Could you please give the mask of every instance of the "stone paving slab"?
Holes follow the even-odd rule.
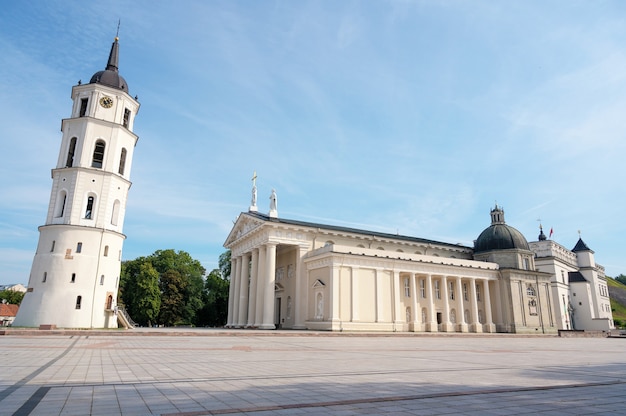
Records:
[[[281,415],[349,415],[372,414],[407,415],[626,414],[626,340],[611,338],[562,338],[550,336],[414,336],[350,334],[342,336],[276,331],[261,332],[253,331],[214,332],[209,336],[199,336],[197,331],[156,332],[145,331],[149,336],[128,331],[122,336],[81,331],[76,334],[22,335],[0,336],[0,415],[151,415],[194,416],[220,414]]]

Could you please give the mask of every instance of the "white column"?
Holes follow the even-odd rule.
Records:
[[[482,332],[482,326],[478,320],[478,309],[476,287],[476,281],[473,277],[469,282],[471,291],[470,295],[471,311],[471,315],[470,319],[471,321],[470,328],[472,332]]]
[[[258,249],[253,249],[252,254],[250,273],[250,280],[249,301],[247,327],[253,327],[255,322],[256,308],[256,303],[257,299],[256,295],[258,283],[258,257],[259,253]]]
[[[306,297],[307,293],[307,280],[306,272],[303,273],[303,265],[302,263],[303,251],[301,247],[297,246],[296,252],[295,275],[295,292],[294,329],[305,329],[304,318],[306,309],[307,301]]]
[[[276,253],[276,243],[266,243],[267,250],[266,257],[266,276],[264,294],[263,322],[259,329],[275,329],[274,318],[275,310],[274,312],[275,302],[275,275]]]
[[[265,297],[264,297],[266,282],[267,281],[266,270],[265,263],[266,265],[266,251],[267,251],[265,246],[261,246],[259,249],[258,261],[257,276],[256,301],[255,316],[254,327],[258,328],[262,325],[263,321],[264,301]]]
[[[250,253],[246,253],[241,256],[240,275],[240,288],[239,305],[238,326],[242,328],[246,326],[247,322],[248,301],[249,277],[250,257]]]
[[[468,332],[468,325],[465,321],[464,295],[463,291],[462,282],[462,278],[458,277],[456,281],[457,289],[457,330],[460,332]]]
[[[449,299],[448,282],[446,276],[441,276],[441,284],[443,291],[443,311],[442,328],[443,332],[454,332],[454,327],[450,321],[449,312],[450,308],[449,303]]]
[[[376,314],[375,316],[376,322],[382,322],[384,318],[383,311],[383,307],[381,291],[381,284],[380,279],[381,269],[375,269],[375,296],[376,298],[375,303],[376,311],[375,309]]]
[[[438,328],[436,319],[434,301],[433,297],[432,282],[432,275],[428,274],[426,278],[427,305],[428,305],[427,311],[428,313],[428,321],[426,327],[426,331],[431,332],[438,332]]]
[[[411,299],[411,322],[409,326],[409,330],[414,332],[418,331],[418,328],[421,328],[420,321],[421,323],[421,308],[420,308],[417,296],[417,279],[415,273],[411,273],[410,276]]]
[[[351,322],[360,322],[359,309],[359,281],[357,277],[358,276],[359,268],[357,267],[351,267]]]
[[[405,319],[406,314],[401,307],[403,303],[401,301],[403,298],[403,292],[401,292],[401,283],[402,285],[400,274],[398,271],[392,271],[392,287],[393,291],[391,308],[393,313],[392,320],[394,324],[394,330],[397,330],[397,325],[402,325]]]
[[[241,283],[240,274],[241,257],[235,257],[235,266],[234,270],[231,270],[231,274],[234,278],[234,289],[233,298],[234,302],[233,307],[233,319],[232,323],[233,327],[238,327],[238,323],[240,296],[240,281]]]
[[[495,326],[493,323],[490,296],[489,285],[489,281],[486,279],[483,280],[484,293],[485,315],[485,323],[483,326],[483,331],[490,333],[495,332]]]
[[[330,317],[331,325],[335,330],[335,323],[337,324],[337,328],[339,328],[339,324],[341,320],[340,311],[340,271],[339,266],[335,266],[333,265],[331,270],[330,287],[329,293],[330,299]]]
[[[228,314],[226,327],[231,328],[233,325],[233,312],[235,301],[235,289],[236,273],[235,275],[236,269],[236,259],[231,257],[231,272],[229,278],[230,279],[229,286]]]

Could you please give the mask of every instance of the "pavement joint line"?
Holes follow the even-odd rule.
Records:
[[[271,405],[247,408],[233,408],[186,412],[166,413],[160,415],[162,416],[201,416],[226,414],[277,411],[293,409],[315,408],[362,404],[407,401],[411,401],[429,399],[436,399],[450,397],[463,397],[496,394],[556,390],[607,386],[621,384],[626,384],[626,381],[619,380],[617,381],[586,383],[581,383],[565,385],[545,386],[519,387],[488,389],[468,391],[460,391],[413,395],[341,400],[312,403],[299,403],[279,405]]]
[[[23,386],[35,377],[47,369],[59,360],[69,353],[69,352],[75,345],[79,341],[80,337],[77,337],[65,350],[56,357],[51,360],[47,363],[35,370],[4,390],[0,392],[0,402],[4,400],[18,389]]]

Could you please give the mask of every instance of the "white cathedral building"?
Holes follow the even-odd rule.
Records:
[[[136,98],[130,97],[127,83],[118,71],[119,45],[115,37],[105,70],[96,72],[86,84],[79,83],[72,88],[71,98],[73,102],[70,118],[62,120],[62,137],[58,160],[52,171],[52,187],[45,225],[39,227],[40,236],[29,279],[28,288],[13,325],[31,327],[46,325],[67,328],[118,328],[116,307],[123,243],[125,239],[123,228],[133,155],[138,138],[133,132],[134,119],[140,106]]]
[[[593,253],[580,238],[572,251],[546,238],[541,230],[538,241],[529,243],[519,231],[505,223],[503,209],[498,206],[491,210],[491,225],[481,232],[472,247],[420,238],[279,218],[276,204],[276,195],[273,190],[269,215],[258,213],[255,185],[250,210],[240,214],[224,244],[231,252],[231,282],[229,296],[227,327],[270,329],[280,328],[336,331],[489,332],[548,334],[563,330],[611,330],[613,323],[604,268],[595,262]]]

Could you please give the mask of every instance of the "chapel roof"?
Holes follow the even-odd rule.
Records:
[[[95,83],[104,85],[118,89],[128,93],[128,86],[124,78],[120,75],[118,70],[119,54],[119,49],[118,38],[116,37],[112,45],[111,49],[105,70],[96,72],[91,78],[89,83]]]
[[[569,283],[582,282],[587,282],[587,281],[581,273],[576,271],[577,272],[570,272],[568,273],[568,277]]]

